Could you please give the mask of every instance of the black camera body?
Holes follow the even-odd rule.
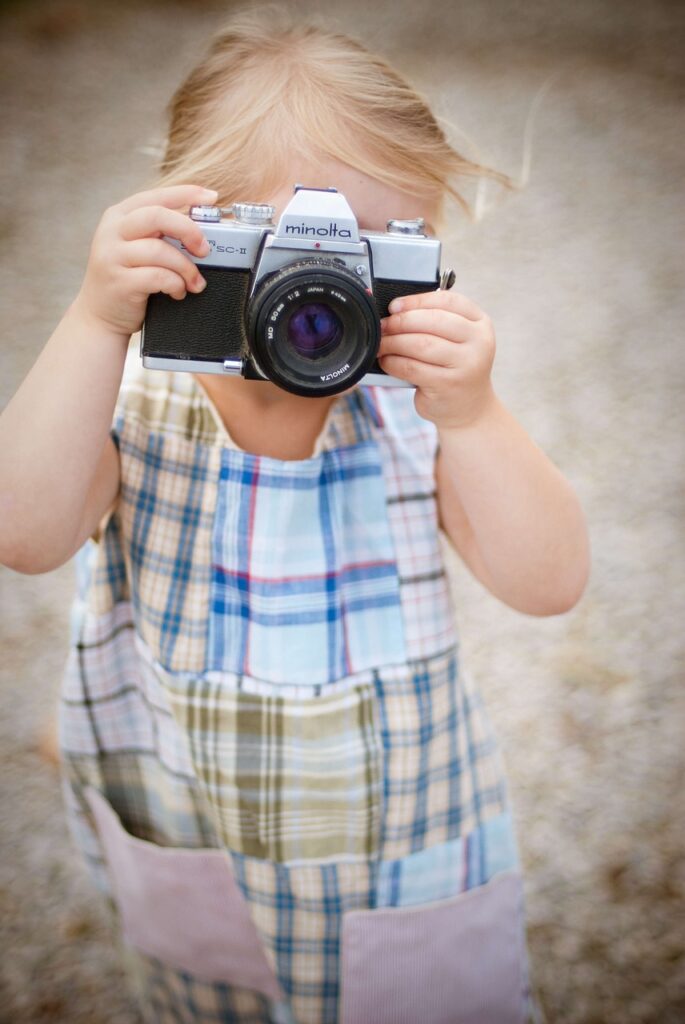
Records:
[[[179,302],[160,292],[149,297],[141,340],[141,354],[144,367],[202,373],[237,374],[253,380],[270,380],[291,393],[316,397],[339,393],[359,382],[393,385],[407,384],[384,373],[377,362],[381,318],[387,315],[389,302],[395,297],[433,290],[440,286],[440,241],[423,234],[423,220],[389,221],[387,232],[360,232],[355,217],[344,196],[335,189],[313,189],[298,186],[275,226],[273,206],[237,202],[228,212],[217,207],[191,207],[190,215],[200,226],[211,248],[207,257],[193,257],[177,239],[166,238],[196,263],[208,283],[202,294],[189,293]]]

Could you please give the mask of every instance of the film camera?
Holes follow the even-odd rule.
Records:
[[[177,301],[162,293],[150,295],[142,332],[141,355],[145,367],[203,373],[238,374],[253,380],[270,380],[287,391],[304,396],[325,396],[341,392],[359,382],[394,385],[406,384],[383,373],[377,361],[381,317],[387,315],[388,304],[394,297],[450,286],[455,276],[449,271],[439,277],[440,241],[425,235],[423,220],[389,220],[386,232],[359,231],[357,221],[344,196],[336,190],[297,187],[275,226],[273,206],[237,202],[230,208],[192,206],[189,216],[200,225],[212,249],[205,258],[191,257],[208,282],[204,291]],[[166,238],[179,249],[185,248],[178,240]]]

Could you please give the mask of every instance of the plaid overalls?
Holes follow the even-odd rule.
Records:
[[[112,431],[121,456],[123,490],[97,541],[91,539],[77,557],[78,589],[60,712],[64,789],[71,831],[121,929],[122,949],[147,1021],[275,1024],[521,1024],[528,1006],[521,879],[500,757],[478,692],[461,668],[452,605],[438,534],[434,472],[437,432],[415,412],[411,389],[360,387],[334,401],[312,457],[290,462],[245,453],[234,445],[211,402],[192,375],[143,370],[131,352]]]

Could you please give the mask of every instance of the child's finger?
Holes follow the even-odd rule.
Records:
[[[445,368],[454,368],[460,364],[460,357],[463,353],[451,341],[435,336],[421,333],[417,334],[408,333],[400,335],[383,337],[379,348],[379,356],[405,356],[424,363]]]
[[[202,291],[205,286],[205,280],[200,273],[196,265],[172,245],[161,239],[153,238],[137,239],[126,244],[123,249],[123,265],[129,267],[162,267],[173,271],[184,280],[188,291]]]
[[[148,237],[166,235],[181,241],[187,249],[199,257],[206,256],[211,249],[199,226],[186,215],[162,206],[157,205],[138,208],[125,215],[119,226],[119,235],[127,241]]]
[[[403,355],[392,355],[380,356],[380,364],[383,371],[389,375],[405,381],[417,387],[435,387],[447,379],[445,376],[446,368],[429,364],[418,359]]]
[[[165,267],[153,266],[135,267],[128,270],[130,291],[144,298],[155,293],[162,292],[175,299],[180,300],[186,297],[187,291],[185,280],[175,272]]]
[[[405,310],[399,313],[394,313],[381,321],[382,335],[407,334],[425,334],[447,339],[452,342],[461,343],[468,341],[475,334],[474,321],[452,311],[441,308],[430,308],[424,307]]]
[[[441,308],[459,314],[467,319],[474,321],[481,320],[485,315],[476,304],[461,293],[443,290],[437,290],[428,292],[399,297],[393,300],[389,305],[389,312],[393,313],[413,309]]]
[[[218,192],[196,185],[177,185],[158,188],[137,193],[118,204],[119,208],[124,214],[143,206],[160,205],[172,209],[179,209],[188,207],[195,204],[210,203],[215,202],[218,196]]]

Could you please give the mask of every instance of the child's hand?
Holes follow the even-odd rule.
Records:
[[[106,210],[94,235],[84,281],[74,305],[97,323],[126,337],[140,329],[145,316],[147,299],[151,293],[163,292],[176,299],[183,299],[188,291],[201,292],[206,283],[196,266],[187,256],[163,239],[164,234],[180,240],[193,255],[201,257],[209,253],[209,246],[198,225],[180,210],[195,204],[216,202],[217,193],[193,184],[160,188],[136,194]]]
[[[439,290],[395,299],[389,305],[390,315],[381,321],[382,333],[379,358],[383,371],[416,386],[415,406],[421,416],[442,428],[461,427],[474,423],[494,399],[490,375],[495,353],[495,336],[491,321],[475,304],[462,294]]]

